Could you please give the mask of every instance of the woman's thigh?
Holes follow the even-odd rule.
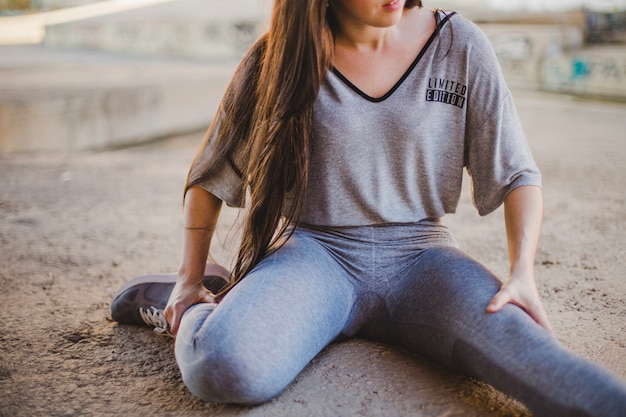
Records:
[[[500,287],[500,281],[482,265],[459,249],[452,247],[436,247],[417,252],[414,257],[404,268],[398,269],[395,277],[388,277],[389,287],[381,292],[386,302],[386,311],[364,328],[362,333],[374,337],[402,345],[421,352],[450,366],[453,366],[452,343],[459,338],[464,339],[477,336],[471,328],[480,325],[489,317],[485,311],[490,300]]]
[[[267,257],[227,295],[214,311],[209,305],[194,306],[184,315],[176,342],[176,357],[185,382],[193,393],[210,401],[248,403],[259,403],[273,397],[285,388],[316,354],[340,334],[349,315],[355,295],[352,285],[344,277],[341,269],[323,247],[305,233],[297,232],[282,248]]]
[[[500,281],[480,263],[456,248],[438,248],[425,250],[399,278],[386,298],[388,302],[388,315],[365,330],[370,336],[400,344],[443,363],[454,369],[484,381],[522,401],[538,416],[602,415],[613,416],[616,409],[626,412],[624,383],[603,369],[565,349],[553,336],[538,325],[521,309],[509,303],[498,313],[486,313],[486,307],[500,287]]]

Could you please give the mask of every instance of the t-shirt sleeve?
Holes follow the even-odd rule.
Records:
[[[514,104],[513,99],[503,77],[502,72],[492,47],[485,35],[475,28],[469,62],[470,81],[466,130],[465,135],[465,165],[471,178],[472,200],[480,215],[486,215],[497,209],[503,202],[509,192],[520,186],[541,186],[541,175],[534,160]]]
[[[497,209],[503,202],[509,192],[520,186],[541,186],[541,175],[536,165],[532,155],[515,108],[511,95],[507,94],[499,106],[478,132],[472,134],[468,144],[466,168],[471,178],[472,200],[480,215],[486,215]]]
[[[202,188],[211,193],[231,206],[236,207],[244,207],[245,195],[243,176],[243,165],[245,149],[240,145],[224,158],[215,162],[216,166],[213,169],[213,175],[197,184]],[[211,152],[216,142],[216,138],[219,133],[221,119],[224,115],[219,111],[215,120],[208,133],[209,136],[205,142],[205,148],[201,151],[207,155]]]

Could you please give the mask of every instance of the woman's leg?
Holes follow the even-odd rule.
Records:
[[[484,381],[522,401],[537,416],[626,416],[626,384],[616,376],[565,349],[554,337],[536,324],[526,313],[516,306],[508,305],[500,312],[491,315],[484,311],[501,284],[496,277],[475,260],[455,248],[433,248],[420,254],[413,265],[397,278],[386,297],[388,301],[388,316],[373,323],[364,330],[364,334],[400,344],[440,361],[457,370]]]
[[[353,288],[341,269],[323,247],[305,233],[296,232],[286,245],[265,259],[228,294],[214,311],[210,305],[202,304],[190,308],[183,317],[175,346],[176,358],[185,383],[192,393],[208,401],[251,404],[264,402],[284,390],[316,354],[340,334],[349,315],[355,297]]]

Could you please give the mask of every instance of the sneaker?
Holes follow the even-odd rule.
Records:
[[[157,334],[173,337],[163,313],[176,282],[177,275],[172,274],[168,275],[146,275],[137,277],[131,280],[120,289],[114,297],[110,307],[110,313],[113,320],[121,324],[149,325]],[[217,293],[229,283],[230,272],[216,264],[207,264],[205,269],[204,286],[213,293]]]

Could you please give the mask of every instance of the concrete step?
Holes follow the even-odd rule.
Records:
[[[50,50],[40,46],[0,46],[0,120],[0,152],[37,151],[71,151],[134,144],[177,133],[207,128],[214,114],[235,66],[235,62],[212,64],[183,60],[143,59],[96,52],[71,52]]]

